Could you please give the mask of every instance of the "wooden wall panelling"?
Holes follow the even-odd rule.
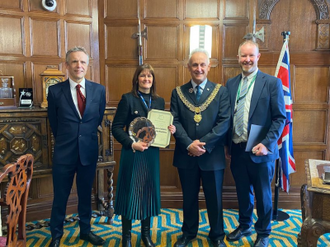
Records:
[[[148,24],[148,42],[146,42],[146,50],[145,54],[146,54],[145,60],[149,60],[152,65],[152,61],[159,60],[163,63],[166,61],[178,61],[179,43],[178,37],[180,31],[180,27],[176,25],[158,25],[156,26]]]
[[[0,18],[0,55],[8,55],[10,54],[18,56],[23,56],[23,20],[24,20],[21,16],[5,15],[7,16],[2,15]]]
[[[78,3],[77,1],[67,0],[65,8],[65,12],[67,15],[71,15],[88,17],[92,17],[92,15],[93,5],[92,7],[93,2],[89,0],[79,0],[79,4],[76,3]]]
[[[110,65],[106,67],[106,78],[108,90],[108,92],[110,99],[110,103],[114,105],[115,106],[117,106],[119,101],[120,101],[122,95],[130,91],[132,87],[132,80],[136,67],[134,66],[127,66],[123,67],[117,66],[112,66]]]
[[[220,5],[220,0],[210,0],[206,1],[192,0],[187,0],[185,1],[184,12],[184,18],[188,18],[186,19],[192,18],[209,19],[213,19],[219,20],[219,14],[220,10],[219,3]]]
[[[136,1],[126,0],[116,1],[118,0],[104,0],[104,6],[100,11],[104,10],[104,18],[109,19],[115,19],[113,20],[120,19],[133,19],[137,18],[137,6]]]
[[[144,10],[145,14],[144,18],[148,19],[151,18],[158,18],[156,19],[162,18],[166,18],[167,20],[172,19],[180,19],[180,1],[178,0],[170,0],[166,1],[160,0],[145,0]]]
[[[1,1],[0,4],[0,8],[3,9],[10,9],[21,10],[22,6],[22,0],[12,0],[10,1]]]
[[[58,58],[61,56],[60,51],[60,38],[59,19],[49,19],[45,20],[44,18],[30,18],[30,25],[31,47],[31,51],[32,57],[38,56],[43,56],[49,58]]]
[[[224,1],[225,5],[225,19],[240,18],[246,18],[246,16],[248,12],[248,5],[249,1],[243,0],[245,1],[239,0],[226,0]]]
[[[138,60],[137,45],[137,40],[130,37],[134,34],[138,32],[137,25],[114,25],[108,24],[105,28],[106,49],[105,56],[106,62],[111,64],[116,63],[123,60],[123,62],[127,61]]]

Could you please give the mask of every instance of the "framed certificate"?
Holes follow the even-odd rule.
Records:
[[[167,111],[153,109],[149,111],[148,115],[148,119],[152,122],[155,127],[156,135],[155,139],[151,146],[164,148],[168,146],[170,142],[171,134],[169,130],[168,131],[168,126],[172,124],[173,122],[173,117],[171,113]]]

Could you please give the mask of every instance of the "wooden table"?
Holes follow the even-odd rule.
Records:
[[[305,166],[307,178],[307,186],[305,183],[301,188],[301,200],[302,218],[303,222],[300,233],[298,236],[298,247],[310,247],[317,246],[317,242],[319,237],[324,234],[330,232],[330,185],[323,183],[323,175],[326,170],[330,169],[330,161],[318,160],[314,160],[310,159],[305,161]]]

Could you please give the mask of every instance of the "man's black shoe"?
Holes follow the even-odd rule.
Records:
[[[269,243],[269,238],[267,237],[258,237],[257,235],[257,240],[255,242],[254,247],[267,247]]]
[[[94,245],[103,245],[105,242],[105,240],[100,237],[96,235],[91,231],[87,234],[80,234],[80,239],[85,240],[93,244]]]
[[[238,228],[228,235],[227,236],[227,240],[230,241],[236,241],[240,240],[243,236],[250,236],[252,233],[251,226],[250,228],[246,228],[238,227]]]
[[[190,238],[184,235],[182,235],[177,241],[174,245],[174,247],[184,247],[188,245],[194,238],[195,237],[190,237]]]
[[[224,241],[225,240],[215,240],[213,241],[212,239],[211,241],[213,245],[213,247],[226,247],[226,245]]]
[[[50,247],[60,247],[60,239],[54,239],[56,240],[52,240],[49,246]]]

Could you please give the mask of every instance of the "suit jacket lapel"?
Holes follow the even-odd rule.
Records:
[[[199,101],[199,103],[201,103],[205,101],[207,99],[214,89],[214,85],[213,84],[208,81],[210,80],[208,80],[204,88],[203,92]]]
[[[257,105],[257,103],[260,97],[262,90],[264,87],[265,81],[262,74],[258,71],[258,72],[255,83],[252,95],[250,106],[249,115],[249,120],[253,114],[254,111]]]
[[[232,112],[232,116],[234,115],[234,111],[236,103],[237,98],[237,94],[239,85],[242,78],[241,74],[238,76],[237,76],[236,80],[234,82],[233,89],[233,93],[230,95],[232,104],[231,106]]]
[[[70,85],[69,80],[66,80],[66,81],[62,83],[64,84],[62,88],[63,93],[66,98],[69,105],[72,109],[72,110],[77,116],[79,119],[79,113],[77,111],[76,106],[75,106],[72,98]]]
[[[185,97],[191,102],[194,104],[197,104],[195,95],[193,87],[191,83],[192,82],[187,82],[189,83],[184,84],[182,90],[183,88],[182,92]]]

